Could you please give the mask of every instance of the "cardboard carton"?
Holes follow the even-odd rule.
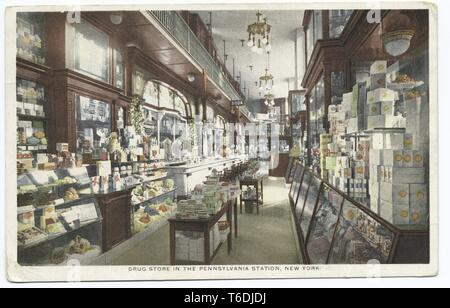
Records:
[[[386,74],[387,72],[387,61],[382,61],[382,60],[380,61],[376,61],[371,65],[370,70],[370,75],[372,76],[378,74]]]
[[[370,210],[376,214],[379,215],[380,207],[380,200],[377,196],[376,198],[372,197],[370,199]]]
[[[425,182],[425,168],[401,168],[393,167],[391,173],[391,182],[395,184],[424,184]]]
[[[381,88],[386,88],[387,84],[386,79],[386,73],[377,73],[379,74],[375,74],[370,77],[370,88],[371,90],[375,90]]]
[[[390,134],[385,134],[385,147],[386,149],[395,150],[403,150],[404,148],[404,134],[402,133],[392,133]]]
[[[387,101],[389,102],[381,102],[381,106],[380,110],[382,115],[390,115],[394,116],[395,114],[395,102]]]
[[[381,110],[382,106],[382,103],[380,102],[376,102],[378,103],[372,103],[368,105],[367,111],[367,115],[370,116],[377,116],[382,114]]]
[[[384,162],[383,161],[384,156],[383,155],[383,151],[374,149],[369,151],[369,161],[371,165],[375,165],[380,166],[378,165],[383,165]]]
[[[404,204],[409,205],[410,192],[408,184],[398,184],[384,183],[380,183],[380,199],[387,202],[391,203],[395,205],[400,204]]]
[[[371,104],[379,102],[391,102],[395,101],[396,97],[396,92],[386,88],[380,88],[375,90],[367,92],[367,104]]]
[[[368,116],[367,121],[367,129],[383,128],[387,127],[388,128],[397,127],[398,120],[396,117],[387,115],[380,115],[376,116]]]
[[[383,162],[385,166],[392,167],[403,167],[403,158],[404,160],[403,151],[401,150],[384,150],[383,153]]]

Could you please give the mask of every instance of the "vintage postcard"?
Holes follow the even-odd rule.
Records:
[[[438,274],[438,186],[437,7],[430,2],[332,2],[328,3],[132,6],[19,6],[6,9],[6,160],[8,180],[6,189],[7,231],[7,276],[13,282],[117,281],[294,278],[426,277]]]

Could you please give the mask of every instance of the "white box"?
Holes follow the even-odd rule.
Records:
[[[382,218],[390,223],[393,223],[393,206],[391,203],[380,200],[379,213],[379,214]]]
[[[429,224],[429,211],[428,206],[410,206],[410,225],[417,225],[428,226]]]
[[[44,110],[44,109],[43,105],[36,104],[35,106],[34,104],[34,108],[37,114],[38,113],[43,114]]]
[[[381,150],[385,149],[384,138],[383,134],[372,134],[370,142],[371,142],[371,149],[376,150]]]
[[[348,120],[347,129],[347,133],[355,133],[359,131],[358,118],[352,118]]]
[[[380,216],[387,221],[395,225],[409,225],[410,221],[410,212],[409,205],[403,204],[405,205],[394,204],[381,200],[380,205]]]
[[[414,150],[413,153],[413,167],[418,168],[424,167],[424,156],[423,151],[419,150]]]
[[[397,78],[399,74],[400,70],[400,68],[399,61],[396,62],[387,68],[387,82],[390,83],[394,82]]]
[[[380,102],[375,102],[377,103],[372,103],[368,105],[367,111],[367,115],[370,116],[374,116],[381,115],[382,113],[382,103]]]
[[[392,167],[403,167],[403,158],[404,160],[403,151],[401,150],[384,150],[383,153],[383,163],[385,166]]]
[[[412,150],[406,150],[404,151],[403,152],[403,167],[411,168],[414,167],[414,155]]]
[[[380,182],[382,181],[382,177],[381,166],[377,165],[370,165],[369,170],[369,176],[371,181],[376,182]]]
[[[402,133],[392,133],[390,134],[385,134],[385,145],[386,149],[395,150],[403,150],[404,148],[404,134]]]
[[[412,150],[414,145],[413,141],[413,135],[411,134],[405,134],[404,137],[404,149],[407,150]]]
[[[415,205],[416,206],[427,206],[428,204],[428,197],[427,199],[428,192],[427,185],[423,184],[411,184],[410,187],[410,202],[411,206]]]
[[[19,114],[23,114],[24,112],[24,103],[22,102],[16,102],[16,108],[18,109],[17,112]]]
[[[379,182],[374,181],[370,180],[369,183],[369,195],[374,198],[379,198],[380,196],[380,189],[381,183]]]
[[[395,112],[395,102],[391,101],[387,101],[389,102],[381,102],[381,105],[380,110],[382,115],[390,115],[394,116]]]
[[[424,184],[425,182],[425,168],[397,168],[393,167],[391,171],[391,182],[395,184]]]
[[[367,121],[367,125],[368,129],[383,128],[389,128],[396,127],[398,120],[396,117],[387,115],[380,115],[378,116],[368,116]]]
[[[394,202],[393,207],[393,224],[396,225],[409,225],[410,223],[410,209],[409,204],[395,204]]]
[[[370,70],[370,75],[380,74],[385,73],[387,73],[387,61],[379,60],[381,61],[376,61],[371,65]]]
[[[23,109],[25,110],[29,110],[30,112],[33,111],[34,113],[34,104],[30,103],[23,103]]]
[[[25,128],[32,128],[33,126],[32,121],[18,121],[17,124],[18,127]]]
[[[96,162],[97,168],[97,175],[100,176],[110,176],[112,173],[111,166],[111,162],[109,161],[98,161]]]
[[[409,199],[410,195],[409,186],[408,184],[397,184],[385,183],[381,183],[380,186],[380,199],[387,202],[391,203],[395,205],[400,204],[404,204],[409,205]]]
[[[369,161],[371,165],[375,165],[380,166],[378,165],[383,165],[383,152],[380,150],[370,150],[369,153]]]
[[[415,225],[427,225],[429,218],[429,208],[427,194],[428,196],[427,189],[427,185],[418,185],[414,184],[410,186],[410,224]]]
[[[382,88],[371,91],[370,90],[367,94],[367,104],[371,104],[379,102],[394,102],[396,97],[395,93],[397,92],[384,88]]]
[[[370,202],[370,210],[378,215],[379,215],[380,207],[380,201],[379,197],[372,197],[371,195]]]

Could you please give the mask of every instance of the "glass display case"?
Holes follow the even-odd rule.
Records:
[[[290,91],[289,94],[289,100],[288,98],[289,104],[290,116],[293,117],[299,112],[302,111],[306,111],[305,96],[305,90],[296,90],[294,91]]]
[[[162,169],[153,169],[145,174],[147,178],[144,180],[132,190],[131,201],[133,211],[132,216],[132,231],[134,235],[149,229],[153,230],[159,226],[175,213],[176,209],[176,188],[174,185],[174,180],[167,178],[167,172]]]
[[[297,168],[298,163],[298,159],[294,159],[293,157],[290,157],[288,165],[288,167],[286,170],[285,178],[286,184],[292,184],[294,177],[295,172]],[[292,190],[292,187],[291,188]],[[290,196],[291,198],[291,195]]]
[[[296,217],[298,218],[298,222],[300,221],[305,203],[309,189],[310,184],[312,180],[312,176],[310,172],[305,168],[303,173],[302,178],[299,179],[299,184],[300,182],[299,188],[297,192],[294,192],[295,202],[295,209]]]
[[[109,103],[104,102],[79,95],[76,95],[76,116],[77,138],[77,153],[84,154],[92,154],[93,159],[98,159],[103,155],[107,154],[107,146],[108,138],[112,130],[111,107]]]
[[[394,243],[395,233],[393,228],[389,228],[382,224],[353,204],[349,201],[345,200],[342,209],[337,227],[335,232],[335,236],[329,258],[329,264],[368,264],[370,260],[375,260],[382,264],[388,263]]]
[[[310,161],[310,165],[317,165],[320,159],[320,135],[326,133],[325,124],[326,120],[325,115],[325,108],[324,85],[324,80],[323,75],[319,80],[315,87],[311,90],[310,97],[309,119],[308,132],[308,136],[311,160]]]
[[[47,99],[45,87],[38,83],[28,80],[17,78],[16,93],[17,121],[17,146],[18,152],[17,157],[20,165],[19,168],[20,173],[27,169],[31,169],[31,160],[36,157],[38,153],[46,153],[48,143],[47,134]]]
[[[306,238],[312,218],[314,214],[317,198],[318,200],[319,191],[321,187],[321,181],[318,177],[313,176],[310,183],[307,194],[306,201],[304,205],[300,219],[300,226],[303,238]]]
[[[312,219],[310,231],[306,241],[308,256],[311,263],[316,264],[326,264],[331,245],[341,209],[343,201],[343,197],[326,184],[323,184],[322,188],[319,194],[319,198],[316,213]]]
[[[73,42],[74,60],[73,58],[74,69],[79,72],[91,77],[105,82],[109,82],[109,59],[110,61],[109,52],[109,36],[83,19],[82,22],[73,24],[71,29],[73,30]]]
[[[64,265],[72,259],[81,264],[85,264],[102,253],[102,218],[96,200],[90,190],[91,181],[86,168],[82,168],[61,169],[45,171],[37,170],[26,173],[18,177],[17,183],[18,189],[17,199],[18,209],[18,260],[20,265]]]
[[[32,12],[17,12],[17,30],[16,35],[17,53],[17,57],[39,64],[46,64],[45,53],[45,45],[44,28],[45,22],[44,13]]]
[[[353,10],[330,10],[329,13],[329,35],[331,39],[339,38],[344,30],[353,12]]]
[[[305,264],[367,264],[373,262],[373,264],[425,264],[429,263],[429,234],[427,230],[400,228],[391,224],[359,203],[348,197],[334,187],[325,182],[298,163],[291,188],[290,196],[298,195],[297,200],[290,197],[291,207],[296,223],[296,230],[298,234],[300,248]],[[304,169],[303,175],[297,170]],[[298,190],[297,194],[291,190]]]
[[[297,196],[299,187],[300,187],[301,183],[301,179],[303,172],[302,168],[298,164],[292,168],[294,170],[292,171],[293,175],[292,184],[290,189],[289,196],[292,200],[295,200]]]

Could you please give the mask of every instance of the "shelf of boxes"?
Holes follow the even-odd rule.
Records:
[[[363,203],[365,194],[371,200],[367,203],[372,211],[396,226],[415,226],[420,227],[428,224],[428,188],[426,184],[426,174],[423,142],[419,138],[423,124],[420,118],[422,105],[420,96],[404,93],[424,84],[417,81],[402,84],[393,82],[398,77],[397,63],[388,68],[386,61],[375,61],[371,67],[369,79],[355,85],[352,92],[344,94],[342,105],[330,106],[329,112],[331,143],[320,145],[327,148],[320,151],[328,151],[328,155],[322,163],[322,168],[330,175],[329,182],[342,191],[348,192],[351,197]],[[406,117],[396,111],[396,102],[405,102]],[[360,199],[354,197],[359,195]]]

